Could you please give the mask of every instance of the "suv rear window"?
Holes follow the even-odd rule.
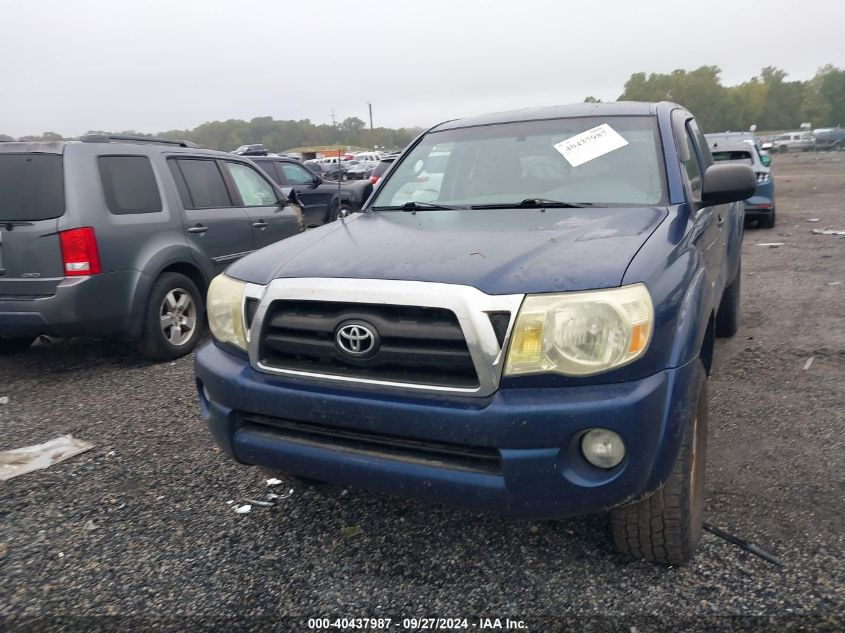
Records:
[[[56,218],[63,215],[65,208],[63,162],[63,156],[56,154],[0,154],[0,221],[32,221]]]
[[[108,209],[112,214],[135,214],[160,212],[162,208],[158,187],[149,159],[145,156],[100,156],[98,160],[101,179]]]

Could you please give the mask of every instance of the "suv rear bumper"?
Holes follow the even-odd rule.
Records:
[[[59,336],[99,336],[128,333],[132,327],[134,319],[130,312],[132,294],[137,287],[142,274],[137,271],[119,271],[83,277],[66,278],[57,285],[53,295],[33,298],[10,298],[0,295],[0,336],[11,337],[26,337],[44,334]]]
[[[245,359],[229,353],[210,343],[197,353],[196,364],[201,412],[217,443],[238,462],[266,466],[287,473],[405,496],[494,511],[520,518],[556,518],[605,510],[656,490],[668,476],[680,446],[681,427],[693,405],[697,361],[640,380],[614,384],[558,388],[502,389],[488,397],[422,395],[321,385],[255,371]],[[613,429],[623,437],[627,448],[625,460],[614,469],[604,470],[591,466],[580,453],[580,438],[586,430],[598,427]],[[465,454],[456,460],[443,451],[443,446]],[[389,451],[371,441],[373,437],[391,444]]]

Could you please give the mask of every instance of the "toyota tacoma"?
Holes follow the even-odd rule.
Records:
[[[707,387],[716,336],[732,336],[738,325],[743,201],[755,192],[752,168],[740,163],[714,163],[693,115],[677,104],[620,102],[520,110],[440,123],[417,138],[391,166],[359,213],[265,248],[234,263],[211,283],[207,301],[212,341],[196,355],[200,408],[216,442],[235,460],[304,480],[318,480],[533,519],[609,511],[615,543],[625,553],[668,565],[691,558],[701,535],[707,429]]]

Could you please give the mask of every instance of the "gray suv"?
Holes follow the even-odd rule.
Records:
[[[299,209],[290,205],[287,196],[249,160],[229,153],[198,149],[188,142],[123,136],[90,136],[71,142],[0,142],[0,355],[25,350],[38,335],[73,336],[122,336],[138,341],[142,354],[157,360],[175,359],[192,351],[204,326],[204,294],[211,279],[240,256],[299,232]]]

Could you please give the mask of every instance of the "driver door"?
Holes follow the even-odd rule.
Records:
[[[320,179],[304,167],[294,162],[280,162],[276,166],[281,168],[281,174],[287,185],[295,191],[302,205],[305,226],[317,226],[322,224],[326,221],[330,204],[337,192],[337,185],[323,184]]]

